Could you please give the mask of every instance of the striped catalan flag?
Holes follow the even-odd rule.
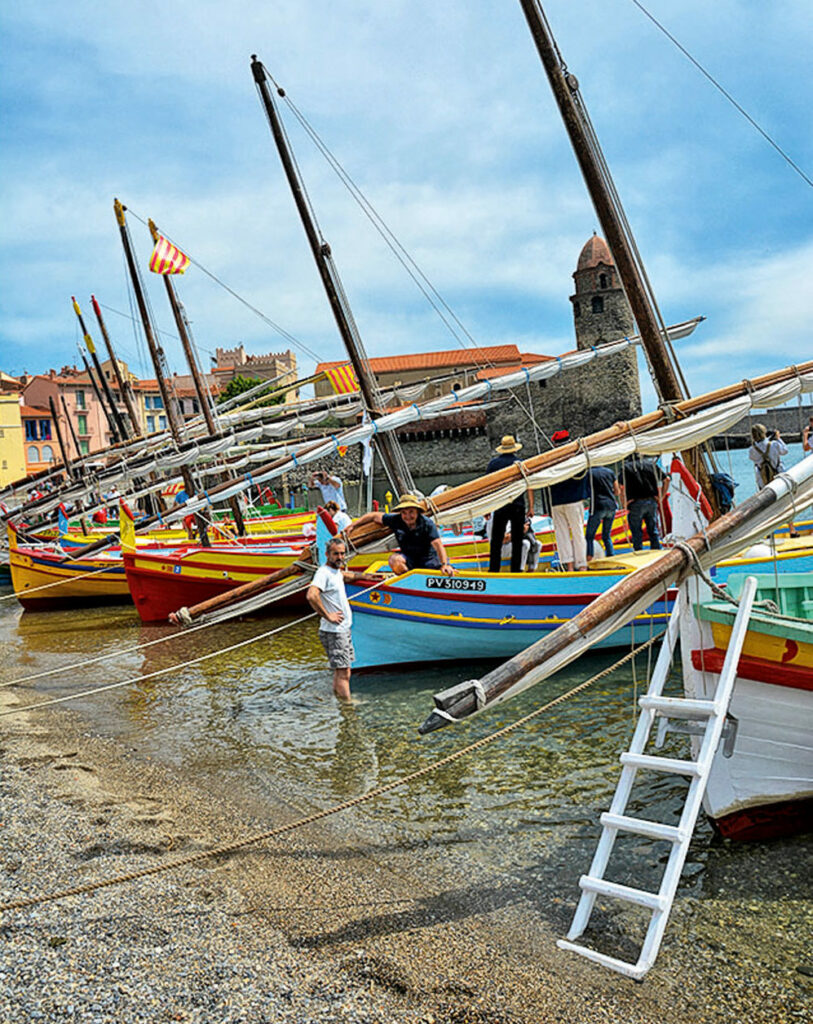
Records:
[[[348,362],[348,364],[325,370],[326,377],[330,382],[335,394],[347,394],[360,390],[357,378],[353,368]]]
[[[152,272],[165,275],[184,273],[190,262],[189,257],[162,236],[159,235],[151,257],[149,267]]]

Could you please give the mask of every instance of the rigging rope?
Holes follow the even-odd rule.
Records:
[[[87,883],[50,894],[44,893],[12,900],[0,905],[0,914],[13,910],[54,901],[177,869],[211,858],[235,852],[255,844],[295,830],[381,796],[438,770],[514,731],[545,712],[582,692],[620,667],[636,654],[659,639],[664,634],[659,634],[607,668],[510,724],[430,764],[368,792],[293,821],[243,838],[230,841],[208,850],[196,852],[166,863],[135,870],[107,879]]]
[[[786,162],[809,186],[813,187],[813,181],[792,159],[779,145],[711,74],[646,8],[639,0],[630,0],[685,56],[701,73],[756,130],[779,154]]]

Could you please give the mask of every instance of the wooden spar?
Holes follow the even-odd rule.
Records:
[[[681,547],[667,549],[657,561],[630,574],[604,594],[600,595],[573,618],[479,680],[487,706],[531,671],[576,643],[623,608],[631,606],[651,588],[680,582],[693,570],[693,558]],[[778,499],[772,488],[765,488],[688,540],[687,544],[698,556],[754,516],[771,507]],[[468,689],[463,684],[435,697],[436,708],[456,719],[465,718],[477,711],[477,697],[473,687]],[[434,710],[419,728],[421,735],[451,724],[448,718]]]
[[[94,343],[86,328],[81,310],[76,300],[72,295],[72,303],[82,331],[85,344],[90,354],[106,399],[109,411],[108,418],[113,436],[115,441],[128,439],[128,431],[120,414],[107,380],[103,372]]]
[[[117,440],[115,425],[112,419],[101,392],[91,367],[84,353],[79,351],[94,394],[105,416],[111,435]]]
[[[293,563],[269,574],[251,581],[225,593],[217,595],[188,608],[171,613],[168,621],[179,626],[187,616],[193,621],[204,614],[230,605],[256,595],[286,579],[304,574],[305,569]],[[309,550],[298,561],[302,563],[309,563],[313,560]]]
[[[200,371],[187,328],[187,321],[169,274],[162,274],[168,298],[201,409],[209,435],[214,437],[220,433],[215,422],[211,406],[211,394]],[[236,497],[228,499],[239,535],[244,536],[246,531],[241,509]],[[159,235],[155,223],[149,218],[148,225],[154,244],[158,242]],[[220,479],[229,480],[228,474],[224,474]]]
[[[61,402],[70,434],[75,448],[77,457],[81,458],[82,453],[79,444],[68,409],[64,394],[60,394]]]
[[[176,445],[182,444],[182,433],[174,400],[170,393],[166,378],[167,372],[165,354],[156,339],[150,319],[125,217],[125,208],[118,199],[114,199],[114,211],[119,226],[121,239],[149,350],[156,373],[157,381],[167,415],[170,430]],[[186,491],[191,496],[197,492],[190,468],[185,464],[180,470]],[[210,546],[205,521],[201,515],[196,514],[195,519],[200,541],[205,546]]]
[[[99,304],[94,295],[91,295],[91,301],[103,339],[105,343],[118,384],[124,402],[132,425],[132,437],[143,437],[143,433],[135,407],[131,385],[129,380],[125,382],[108,333]]]
[[[62,432],[59,423],[56,406],[52,395],[49,395],[49,403],[51,414],[53,419],[63,463],[68,476],[73,478],[73,470],[67,452],[67,447],[63,439]]]
[[[542,453],[525,461],[449,489],[432,499],[434,507],[441,512],[483,497],[505,485],[523,478],[526,474],[555,465],[580,451],[582,447],[588,451],[601,445],[634,434],[642,434],[648,430],[667,424],[666,413],[658,410],[599,431],[584,438]],[[813,360],[767,374],[690,399],[673,407],[674,414],[680,418],[746,394],[754,390],[813,372]],[[359,528],[352,524],[346,531],[356,547],[371,543],[388,535],[388,529],[369,523]],[[254,469],[252,474],[258,477],[287,463],[290,457],[284,456]],[[247,482],[247,474],[242,474],[233,482],[220,484],[208,490],[209,499],[215,499],[219,493],[238,482]],[[302,456],[325,443],[321,439],[298,453]],[[139,533],[157,520],[153,518],[140,525]],[[101,541],[94,544],[104,547],[106,542]]]
[[[286,138],[266,76],[265,69],[256,56],[252,55],[251,68],[297,209],[339,331],[356,375],[366,407],[371,417],[379,416],[382,411],[375,378],[371,372],[361,338],[346,300],[344,290],[328,244],[321,235],[308,203],[306,190],[289,151]],[[392,484],[401,493],[412,491],[413,485],[409,471],[394,435],[381,435],[375,439]],[[278,88],[279,95],[284,96],[284,91]]]
[[[664,343],[664,332],[637,260],[634,239],[595,135],[589,125],[577,78],[567,70],[552,36],[539,0],[520,0],[521,5],[602,228],[635,318],[654,377],[661,403],[679,402],[688,397]],[[708,498],[716,509],[716,497],[702,451],[693,450],[690,465]]]

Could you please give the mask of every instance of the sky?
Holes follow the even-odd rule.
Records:
[[[80,333],[69,299],[75,294],[101,348],[89,295],[101,302],[117,352],[139,376],[154,376],[131,312],[132,300],[112,204],[116,196],[128,207],[130,228],[170,366],[186,372],[161,281],[146,271],[152,242],[142,221],[149,217],[196,262],[176,283],[205,366],[216,348],[243,344],[252,355],[292,348],[303,376],[320,360],[341,359],[341,344],[251,77],[250,54],[257,54],[479,345],[516,344],[521,350],[554,355],[574,348],[571,274],[584,243],[599,226],[517,0],[255,0],[137,3],[42,0],[0,7],[0,369],[17,376],[77,362]],[[701,314],[708,319],[677,347],[681,366],[694,394],[812,357],[809,278],[813,264],[813,191],[629,0],[546,0],[545,9],[564,58],[579,83],[667,324]],[[813,26],[808,0],[647,1],[648,8],[812,178]],[[369,356],[460,347],[284,105],[283,118],[323,234],[329,242]],[[263,313],[264,320],[231,295],[213,276]],[[644,370],[645,408],[655,404]]]

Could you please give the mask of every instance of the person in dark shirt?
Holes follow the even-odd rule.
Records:
[[[667,478],[656,462],[637,453],[633,453],[625,459],[622,468],[622,480],[621,491],[622,501],[628,512],[628,522],[635,552],[643,548],[643,536],[642,525],[646,525],[651,550],[661,550],[659,530],[658,505],[666,492]]]
[[[522,542],[525,529],[526,509],[524,493],[510,503],[495,510],[492,515],[491,537],[489,551],[489,572],[499,572],[501,568],[502,548],[505,539],[507,524],[511,525],[511,572],[521,572],[522,552]],[[496,450],[496,455],[488,463],[487,472],[492,473],[520,461],[516,453],[522,449],[523,445],[517,441],[513,435],[505,435]],[[531,493],[529,514],[533,515],[533,498]]]
[[[603,546],[608,557],[612,556],[614,552],[611,536],[612,526],[620,495],[620,488],[613,470],[608,467],[591,467],[588,474],[590,506],[590,512],[586,527],[586,550],[588,563],[594,556],[594,541],[600,525]]]
[[[389,566],[395,574],[400,575],[414,568],[440,569],[445,575],[453,575],[455,571],[449,562],[437,525],[423,514],[425,510],[423,502],[413,494],[403,494],[391,513],[370,512],[355,520],[353,526],[372,522],[384,526],[394,534],[400,550],[392,553],[389,558]]]

